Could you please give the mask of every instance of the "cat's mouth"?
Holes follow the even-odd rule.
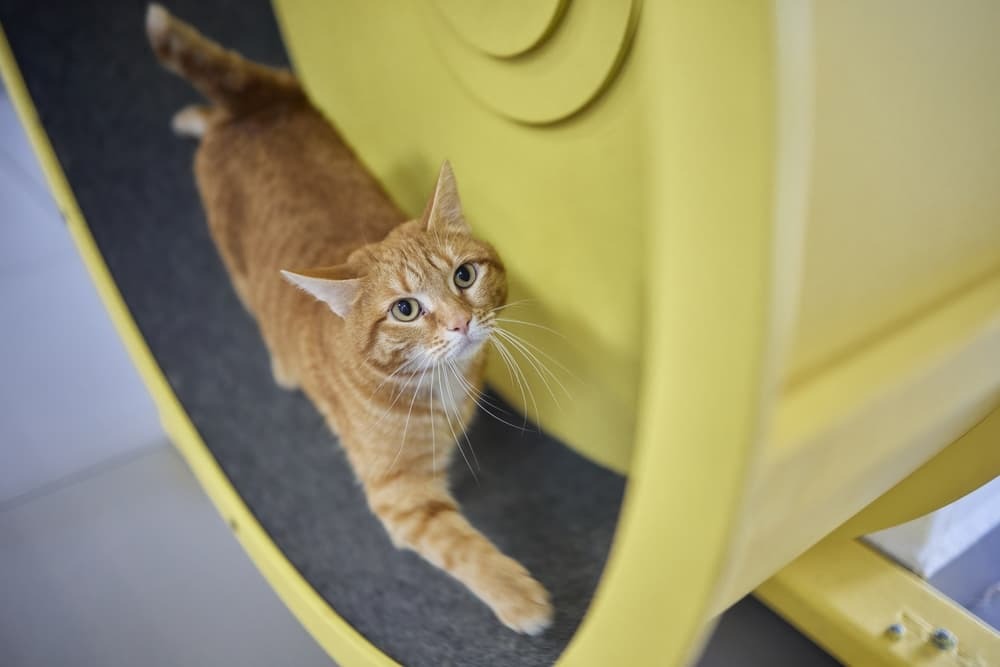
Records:
[[[464,360],[476,354],[488,338],[488,336],[471,336],[471,335],[456,340],[450,345],[446,356],[449,360],[456,361]]]

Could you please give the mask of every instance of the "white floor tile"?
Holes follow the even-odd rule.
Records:
[[[332,664],[285,608],[250,563],[175,451],[165,444],[143,456],[0,514],[0,665],[22,667],[69,665],[76,667],[174,667],[180,665],[303,666]]]

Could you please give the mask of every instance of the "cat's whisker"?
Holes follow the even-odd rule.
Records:
[[[561,409],[559,401],[548,380],[547,374],[550,376],[566,391],[565,387],[562,384],[547,367],[538,360],[536,355],[529,349],[522,344],[503,330],[498,328],[496,333],[506,339],[525,359],[534,370],[543,383],[557,407]]]
[[[436,437],[435,426],[436,416],[434,410],[434,382],[437,372],[437,365],[431,367],[430,390],[430,421],[432,436],[432,476],[436,477]]]
[[[396,405],[405,392],[406,386],[405,384],[397,391],[399,392],[394,391],[390,398],[392,399],[388,406],[384,410],[364,431],[364,433],[369,433],[375,429],[380,424],[381,424],[390,413]]]
[[[413,393],[405,422],[400,445],[392,461],[383,473],[390,471],[398,460],[405,445],[410,420],[417,395],[418,395],[428,368],[425,368],[422,372],[416,388]]]
[[[382,423],[405,393],[407,388],[412,386],[412,378],[400,381],[398,388],[394,387],[390,397],[390,403],[376,420],[369,425],[364,431],[364,433],[369,433]],[[412,359],[404,362],[403,366],[419,361],[419,359]],[[366,403],[371,403],[371,399],[374,395],[374,391],[373,393]],[[383,380],[382,385],[390,379],[388,377]],[[419,388],[414,392],[414,397],[419,389]],[[399,372],[400,368],[393,373]],[[425,367],[424,372],[427,372]]]
[[[482,401],[494,409],[509,416],[511,414],[483,392],[471,384],[459,371],[455,377],[466,390],[470,397],[477,401],[477,405],[481,405],[478,401]]]
[[[493,345],[505,367],[512,384],[516,384],[521,395],[522,401],[523,418],[522,431],[527,430],[528,412],[527,398],[519,377],[515,376],[505,350],[501,349],[496,339],[492,337],[492,331],[488,341]]]
[[[448,408],[448,403],[444,397],[444,392],[443,371],[438,377],[438,385],[443,409],[449,429],[455,442],[473,477],[478,485],[478,478],[461,445],[461,442],[452,425],[450,415]]]
[[[540,420],[540,410],[534,392],[520,363],[512,351],[502,339],[498,336],[496,340],[501,346],[510,361],[511,365],[515,372],[515,376],[519,378],[519,381],[526,391],[534,409],[536,422]]]
[[[563,384],[560,379],[530,348],[532,348],[556,365],[561,370],[577,380],[572,371],[540,347],[526,340],[522,337],[512,332],[501,327],[496,327],[499,332],[513,342],[523,348],[525,354],[530,354],[531,358],[556,382],[567,396],[572,399],[572,396]]]
[[[491,337],[491,341],[498,352],[504,360],[509,370],[511,370],[514,378],[522,394],[522,404],[524,408],[525,418],[525,426],[530,414],[527,403],[526,394],[530,400],[535,412],[535,416],[536,422],[540,417],[538,406],[532,389],[518,363],[511,352],[499,337]]]
[[[379,383],[373,390],[366,401],[371,401],[378,392],[391,380],[413,361],[412,360],[408,360],[395,369],[394,371],[382,379]],[[393,387],[393,391],[395,391],[395,387]]]
[[[535,300],[529,299],[522,299],[517,301],[508,303],[504,305],[494,308],[490,309],[490,313],[495,313],[505,309],[513,307],[530,303]]]
[[[459,372],[458,381],[465,387],[469,388],[472,392],[484,400],[492,403],[485,393],[484,393],[472,385],[466,377]]]
[[[540,329],[558,336],[564,340],[569,340],[565,335],[547,326],[527,321],[508,318],[496,317],[496,321],[500,322],[511,323]]]
[[[464,437],[471,453],[477,470],[481,470],[479,462],[466,429],[462,427],[461,415],[459,411],[459,405],[455,400],[450,383],[446,383],[447,390],[449,395],[449,402],[455,407],[457,420],[461,429],[461,436]],[[457,371],[452,363],[448,361],[447,366],[451,371],[453,375],[457,374]]]
[[[508,329],[498,326],[494,327],[500,330],[508,335],[513,337],[523,344],[531,348],[548,360],[555,364],[559,369],[578,382],[582,381],[565,365],[542,348],[521,336]]]
[[[460,373],[454,365],[449,363],[453,376],[459,381],[459,385],[464,391],[466,396],[472,399],[475,404],[485,413],[498,421],[511,427],[522,431],[526,430],[525,427],[518,426],[500,417],[487,408],[472,392],[478,392]],[[485,400],[485,395],[480,394]],[[501,408],[495,408],[501,410]]]
[[[408,359],[401,364],[391,373],[382,380],[375,388],[369,396],[366,402],[371,401],[379,390],[390,380],[399,373],[401,372],[408,366],[416,361],[416,359]],[[371,361],[370,356],[367,360]]]

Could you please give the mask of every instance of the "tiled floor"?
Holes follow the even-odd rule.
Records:
[[[8,99],[0,94],[0,381],[0,666],[13,667],[68,665],[101,667],[201,665],[330,665],[330,661],[284,607],[253,566],[160,430],[156,412],[108,319],[55,208]]]
[[[94,665],[101,666],[257,665],[327,665],[331,664],[275,597],[228,532],[175,451],[164,443],[145,448],[126,460],[104,463],[92,474],[56,486],[9,511],[0,511],[0,591],[0,664],[10,666]]]

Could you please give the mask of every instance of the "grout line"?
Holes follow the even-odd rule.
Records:
[[[57,479],[20,494],[0,503],[0,514],[10,512],[23,506],[30,502],[94,478],[106,472],[123,467],[129,464],[147,457],[165,448],[169,448],[169,442],[166,437],[161,435],[155,444],[147,444],[131,451],[115,455]]]

